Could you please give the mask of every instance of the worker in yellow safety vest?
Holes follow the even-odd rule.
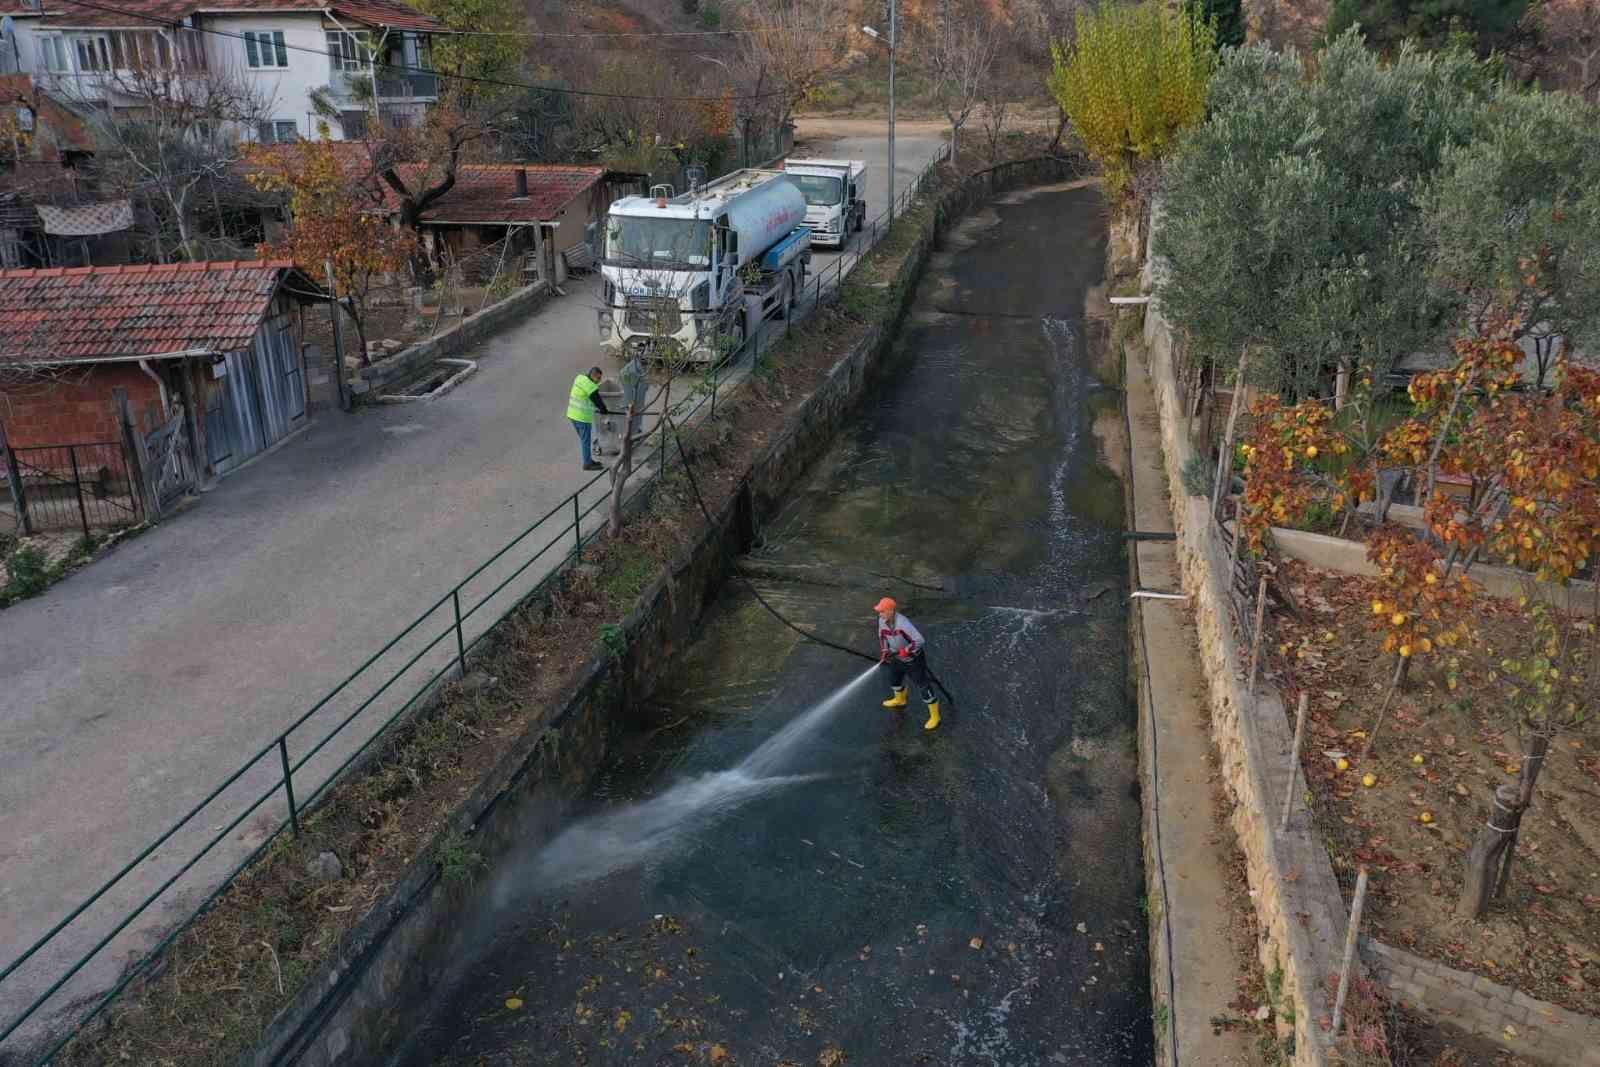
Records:
[[[598,391],[603,375],[601,368],[595,365],[585,374],[580,374],[575,377],[570,394],[567,416],[574,426],[580,441],[582,469],[586,471],[595,471],[603,469],[601,464],[594,460],[591,448],[594,415],[596,411],[603,414],[609,414]]]

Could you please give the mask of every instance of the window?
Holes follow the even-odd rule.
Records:
[[[341,32],[327,32],[326,38],[331,68],[334,72],[353,72],[366,70],[370,62],[370,54],[366,35]]]
[[[109,43],[105,36],[75,38],[74,42],[79,72],[108,72],[114,70]]]
[[[56,73],[66,73],[71,71],[69,55],[65,40],[59,34],[40,37],[41,56],[45,70]]]
[[[245,43],[247,63],[251,69],[274,68],[286,68],[288,64],[288,53],[283,31],[247,31],[242,34]]]
[[[291,143],[299,140],[297,124],[294,120],[274,120],[259,122],[257,132],[259,142],[264,144],[283,143]]]

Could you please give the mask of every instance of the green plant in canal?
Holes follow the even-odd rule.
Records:
[[[440,866],[442,876],[448,883],[460,883],[469,881],[487,866],[482,854],[470,847],[464,834],[457,830],[452,830],[437,843],[435,857]]]
[[[621,658],[627,649],[627,642],[621,625],[608,623],[602,625],[600,629],[601,643],[607,652],[615,658]]]

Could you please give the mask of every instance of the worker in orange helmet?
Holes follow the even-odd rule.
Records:
[[[907,618],[899,613],[895,599],[884,597],[876,605],[881,663],[891,672],[892,696],[882,704],[885,708],[898,709],[907,706],[908,696],[904,681],[908,675],[918,685],[929,715],[924,728],[931,731],[940,725],[940,708],[929,682],[925,653],[925,645],[921,634]]]

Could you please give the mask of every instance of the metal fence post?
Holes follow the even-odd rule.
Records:
[[[286,735],[280,735],[278,742],[282,767],[284,785],[294,834],[298,837],[301,833],[296,804],[292,786],[292,777],[286,743]]]
[[[573,553],[575,557],[581,550],[581,517],[578,497],[579,493],[575,491],[572,495],[574,536],[575,537]]]
[[[464,654],[464,642],[458,586],[452,590],[452,600],[454,612],[454,625],[458,650],[458,660],[460,676],[464,678],[466,673]]]
[[[18,527],[22,535],[27,536],[33,532],[19,466],[15,451],[10,444],[3,425],[0,423],[0,458],[5,464]]]
[[[89,525],[83,495],[83,491],[79,467],[76,456],[76,446],[68,444],[69,458],[72,471],[74,487],[80,513],[80,517],[84,538],[89,537]]]

